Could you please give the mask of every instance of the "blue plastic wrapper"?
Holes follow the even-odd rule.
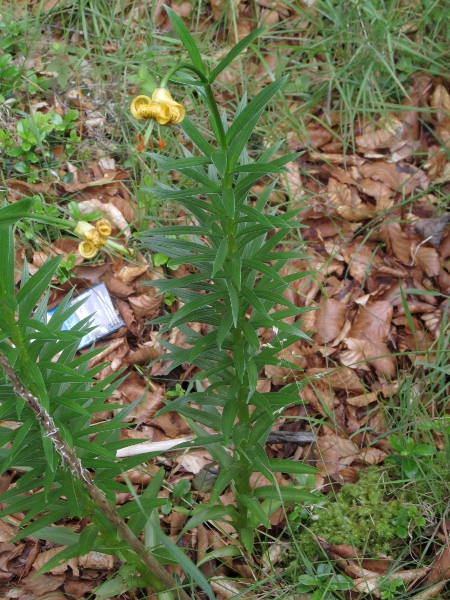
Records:
[[[95,341],[113,333],[125,325],[113,303],[108,291],[104,283],[100,283],[74,297],[70,303],[71,306],[82,300],[86,300],[83,303],[67,321],[62,325],[62,330],[69,330],[86,317],[90,317],[90,325],[93,329],[82,338],[79,345],[79,349],[83,348],[90,345]],[[55,308],[47,313],[49,321],[56,309]]]

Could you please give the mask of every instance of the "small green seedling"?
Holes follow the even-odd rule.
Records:
[[[383,577],[379,577],[378,580],[380,583],[379,590],[380,588],[380,598],[383,600],[394,600],[398,599],[403,598],[406,591],[406,587],[404,581],[400,579],[388,579]]]
[[[342,592],[351,590],[353,587],[352,579],[342,574],[337,574],[333,572],[331,564],[319,564],[315,575],[308,575],[306,574],[299,576],[296,588],[296,593],[311,593],[308,600],[331,600],[342,596],[337,595],[333,592]]]
[[[79,137],[75,128],[76,121],[78,117],[78,110],[69,110],[63,118],[55,112],[45,113],[37,112],[32,116],[19,120],[16,125],[15,134],[5,129],[0,129],[0,142],[3,150],[5,163],[8,169],[27,176],[27,181],[34,184],[41,176],[40,169],[56,167],[56,159],[51,151],[51,147],[61,143],[61,135],[66,144],[65,151],[69,153],[73,150],[71,144],[79,141]]]
[[[389,441],[392,447],[397,453],[388,457],[387,462],[401,466],[403,476],[408,479],[415,480],[421,471],[420,463],[427,464],[431,456],[435,455],[435,448],[427,444],[417,444],[411,437],[405,438],[398,436],[390,436]]]
[[[413,530],[425,526],[426,522],[424,518],[418,514],[417,506],[412,506],[408,507],[402,507],[398,510],[396,518],[392,522],[395,526],[398,537],[403,539],[407,537],[409,530]]]

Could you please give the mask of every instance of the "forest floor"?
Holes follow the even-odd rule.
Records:
[[[286,507],[271,518],[272,529],[260,535],[254,558],[226,549],[236,543],[233,532],[216,524],[202,525],[178,538],[186,516],[170,509],[159,515],[164,529],[207,574],[219,599],[255,595],[273,598],[373,598],[426,600],[444,594],[450,560],[448,505],[450,482],[448,463],[448,318],[450,290],[450,246],[448,200],[450,189],[450,102],[448,68],[449,8],[444,0],[369,0],[361,2],[251,0],[168,3],[188,24],[205,60],[214,66],[235,43],[261,24],[268,29],[220,77],[215,91],[220,107],[233,110],[245,91],[250,98],[278,76],[289,74],[288,84],[262,117],[250,142],[250,155],[282,139],[286,151],[302,153],[276,187],[269,202],[274,210],[302,209],[288,245],[304,244],[305,258],[290,262],[290,270],[311,272],[311,276],[296,281],[286,294],[292,304],[318,308],[305,314],[302,329],[312,333],[313,345],[299,342],[279,355],[301,369],[271,365],[259,373],[258,391],[270,393],[294,382],[304,403],[288,408],[276,423],[279,433],[311,433],[312,442],[268,444],[269,457],[299,459],[319,468],[319,474],[306,483],[327,494],[327,502],[312,509]],[[180,174],[159,173],[147,150],[175,158],[190,142],[179,128],[150,127],[133,119],[128,106],[136,94],[150,95],[167,66],[180,58],[180,46],[159,0],[45,0],[38,2],[0,2],[0,151],[2,200],[9,203],[33,195],[37,212],[76,219],[80,215],[107,216],[119,241],[138,249],[137,259],[128,261],[102,252],[91,260],[82,259],[77,240],[54,227],[22,222],[16,227],[16,286],[20,286],[24,265],[33,275],[49,256],[64,255],[50,292],[49,309],[56,307],[71,289],[77,294],[104,282],[124,324],[100,344],[105,348],[95,361],[110,363],[96,376],[100,379],[125,369],[129,377],[119,386],[113,401],[127,405],[144,395],[122,435],[161,443],[191,434],[190,428],[176,412],[155,416],[166,400],[180,396],[194,369],[172,369],[150,320],[180,307],[176,297],[161,295],[141,283],[168,271],[163,255],[152,256],[137,246],[133,234],[158,224],[192,224],[192,218],[174,202],[162,202],[146,190],[154,184],[180,180]],[[145,591],[129,589],[112,556],[85,556],[33,579],[31,575],[56,553],[57,544],[30,539],[8,545],[24,515],[17,514],[0,523],[0,597],[17,598],[145,597]],[[145,488],[160,465],[165,467],[165,493],[173,502],[207,502],[212,459],[204,449],[163,453],[127,475],[137,490]],[[205,136],[208,119],[195,93],[179,99],[175,86],[172,91]],[[183,346],[184,333],[174,329],[168,341]],[[1,477],[0,491],[9,489],[14,473]],[[177,278],[191,271],[187,264],[168,274]],[[270,342],[270,330],[261,331],[261,344]],[[222,496],[224,503],[234,502],[229,488]],[[106,420],[113,414],[106,409],[96,418]],[[132,497],[124,493],[117,496],[118,505]],[[93,593],[106,580],[116,583]]]

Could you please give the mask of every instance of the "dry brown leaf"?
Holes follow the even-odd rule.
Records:
[[[360,454],[358,447],[349,439],[340,437],[334,432],[328,428],[324,428],[324,435],[320,435],[317,440],[317,445],[319,461],[318,468],[329,474],[337,473],[345,467],[351,465]]]
[[[18,533],[18,529],[9,523],[0,518],[0,543],[6,543],[15,537]]]
[[[92,551],[85,555],[78,558],[79,568],[90,569],[112,570],[114,566],[114,556],[102,553],[96,551]]]
[[[389,222],[383,224],[381,228],[381,236],[387,246],[387,251],[395,256],[395,258],[405,264],[410,264],[411,260],[411,237],[402,231],[399,223],[387,221]]]
[[[358,147],[358,151],[368,156],[379,157],[383,157],[383,155],[376,154],[372,150],[381,149],[387,149],[391,148],[401,140],[404,132],[404,123],[395,115],[392,114],[385,117],[381,117],[375,125],[368,125],[365,130],[365,133],[355,138],[355,141]]]
[[[179,413],[170,412],[158,417],[151,418],[151,425],[162,429],[168,438],[174,438],[191,433],[191,430],[182,417],[177,414]]]
[[[450,96],[447,90],[443,84],[437,84],[431,96],[430,100],[430,104],[433,109],[435,109],[437,114],[435,116],[438,122],[442,124],[447,122],[450,118]]]
[[[121,282],[127,285],[131,284],[135,280],[145,274],[149,274],[148,275],[150,279],[150,275],[148,272],[148,265],[143,265],[141,266],[132,266],[134,267],[127,266],[123,267],[118,274],[117,277]]]
[[[364,392],[364,387],[360,379],[355,374],[353,370],[347,367],[343,367],[341,368],[332,369],[318,368],[313,368],[307,369],[306,373],[308,378],[310,377],[314,380],[318,379],[325,382],[335,389],[360,393]]]
[[[376,268],[382,264],[381,259],[374,253],[372,247],[367,243],[364,245],[355,241],[343,246],[341,251],[345,261],[349,266],[350,273],[353,278],[360,283],[367,277],[372,269]]]
[[[414,263],[416,264],[425,272],[427,276],[432,277],[436,277],[439,275],[441,268],[440,263],[439,256],[435,248],[431,248],[420,245],[416,249],[412,248],[412,252]]]
[[[66,546],[59,546],[40,553],[36,558],[33,564],[33,568],[37,571],[43,567],[47,562],[66,548]],[[72,561],[68,561],[48,571],[53,574],[57,574],[61,575],[67,571],[69,565],[74,559]],[[77,564],[77,561],[74,563]]]
[[[301,392],[301,398],[310,405],[318,412],[326,416],[335,409],[335,396],[332,390],[326,381],[316,380],[313,385],[306,385]]]
[[[208,452],[202,448],[201,450],[188,451],[187,453],[173,459],[174,463],[178,464],[185,472],[190,473],[196,474],[200,472],[206,465],[211,463],[212,459]]]
[[[391,303],[387,301],[371,301],[365,306],[360,306],[356,317],[348,336],[360,339],[368,339],[372,341],[385,341],[389,333],[391,320],[393,315],[393,308]]]
[[[353,583],[354,587],[359,591],[363,593],[370,593],[377,598],[381,597],[381,590],[379,589],[380,581],[379,573],[375,573],[371,576],[366,576],[362,578],[355,579]],[[388,576],[388,580],[403,580],[406,584],[418,580],[419,580],[425,576],[429,570],[428,567],[420,567],[420,568],[409,570],[397,571]]]
[[[150,294],[142,294],[142,295],[130,297],[129,301],[134,313],[134,315],[137,321],[143,318],[155,318],[159,313],[161,305],[163,301],[163,296],[158,296],[156,297]]]
[[[114,297],[123,298],[127,298],[136,292],[135,291],[134,288],[121,282],[118,278],[112,276],[110,272],[105,272],[105,275],[103,279],[110,293]]]
[[[90,361],[89,366],[90,369],[107,360],[110,360],[110,355],[118,348],[122,346],[127,346],[125,338],[117,338],[108,344],[102,352],[97,355]]]
[[[50,592],[54,591],[64,583],[65,579],[65,575],[37,575],[32,573],[21,580],[21,586],[28,591],[32,592],[39,598]]]
[[[320,304],[320,309],[315,311],[316,317],[316,324],[317,332],[314,337],[317,344],[322,344],[331,342],[338,336],[342,329],[344,323],[347,310],[347,306],[340,302],[331,298],[326,298]]]
[[[432,244],[435,248],[439,247],[444,233],[446,229],[447,225],[450,220],[450,214],[445,214],[440,217],[421,220],[416,222],[414,227],[416,232]]]

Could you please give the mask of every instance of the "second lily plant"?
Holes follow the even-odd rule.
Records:
[[[191,265],[191,274],[178,278],[159,279],[146,283],[176,296],[183,305],[175,314],[168,314],[156,320],[160,327],[161,342],[168,350],[172,369],[187,363],[198,367],[185,394],[168,402],[159,414],[175,410],[188,422],[196,438],[193,444],[205,446],[219,467],[219,474],[210,495],[210,507],[200,506],[194,510],[183,531],[211,519],[232,522],[247,553],[253,550],[255,531],[259,526],[270,527],[270,515],[286,503],[316,503],[319,496],[307,489],[308,475],[317,471],[312,467],[294,460],[269,458],[265,449],[266,440],[275,422],[289,406],[300,402],[296,383],[285,386],[278,392],[264,393],[258,391],[258,375],[266,365],[280,365],[278,353],[299,339],[310,340],[299,328],[298,315],[305,310],[290,303],[283,295],[290,283],[307,273],[279,274],[289,260],[303,257],[297,250],[283,251],[276,249],[292,228],[298,226],[297,211],[266,208],[278,175],[286,171],[286,164],[296,159],[297,155],[278,156],[281,142],[267,149],[259,157],[249,156],[246,145],[268,102],[283,88],[286,78],[273,81],[248,103],[244,94],[233,118],[219,111],[211,86],[222,71],[263,32],[260,28],[241,40],[212,71],[205,64],[192,37],[181,19],[171,9],[166,9],[191,61],[180,63],[168,72],[151,99],[141,95],[132,101],[131,112],[137,119],[154,119],[162,125],[179,125],[195,146],[194,153],[183,147],[184,157],[174,160],[155,154],[146,154],[165,171],[175,170],[185,176],[183,189],[163,185],[150,189],[158,198],[178,201],[194,218],[197,225],[160,227],[138,234],[145,247],[169,257],[168,270],[182,264]],[[186,118],[184,106],[174,100],[166,88],[170,83],[179,87],[190,86],[206,104],[212,135],[207,138],[200,133],[200,124]],[[189,348],[181,348],[167,342],[164,334],[174,328],[183,331]],[[231,483],[237,506],[221,503],[220,496]],[[256,181],[262,178],[268,184],[258,198],[249,194]],[[271,342],[261,346],[257,332],[264,328],[272,330]],[[278,473],[292,474],[292,484],[280,486]],[[204,335],[199,335],[190,326],[193,322],[203,324]]]

